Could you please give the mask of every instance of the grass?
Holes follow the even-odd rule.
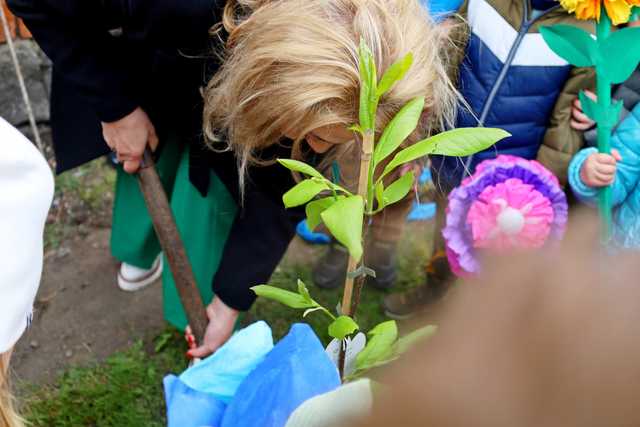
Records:
[[[24,398],[24,412],[33,427],[79,427],[83,426],[102,427],[151,427],[166,425],[162,379],[168,372],[179,373],[186,367],[185,348],[181,335],[176,329],[167,329],[145,344],[140,342],[123,351],[117,352],[106,360],[89,366],[72,368],[60,376],[54,385],[42,386],[26,385],[22,394]],[[286,334],[293,322],[303,321],[310,324],[325,344],[330,340],[326,331],[328,323],[325,317],[315,312],[302,321],[300,312],[266,300],[258,300],[242,323],[247,324],[258,319],[264,319],[272,327],[274,339],[278,340]],[[424,261],[430,248],[422,227],[421,232],[411,231],[402,243],[399,253],[399,278],[395,290],[411,287],[422,282]],[[270,284],[293,290],[299,277],[307,283],[314,298],[329,308],[333,308],[341,298],[342,289],[322,290],[312,285],[309,263],[295,262],[286,259],[273,275]],[[365,289],[359,310],[358,321],[363,330],[368,330],[377,323],[386,320],[379,307],[380,300],[384,293],[373,289]],[[322,249],[313,249],[311,257],[320,256]]]
[[[95,226],[109,226],[111,209],[114,195],[113,191],[116,175],[115,170],[106,163],[105,159],[101,158],[57,176],[55,180],[55,191],[53,203],[48,217],[44,236],[45,250],[57,249],[67,239],[77,233],[82,234],[87,232],[88,227]]]

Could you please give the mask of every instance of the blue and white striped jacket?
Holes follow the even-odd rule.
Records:
[[[461,107],[455,127],[473,127],[480,123],[485,126],[502,128],[511,133],[511,137],[500,142],[495,146],[468,159],[436,157],[432,159],[433,171],[443,189],[448,190],[459,184],[466,170],[471,174],[478,163],[501,154],[517,155],[529,159],[535,159],[545,136],[558,97],[570,77],[571,67],[566,61],[555,54],[546,44],[538,30],[541,25],[549,25],[567,21],[571,24],[575,20],[560,9],[556,2],[538,1],[534,10],[528,0],[468,0],[461,12],[465,12],[471,31],[465,57],[460,67],[459,89],[470,108]],[[567,164],[573,152],[566,157]],[[569,126],[568,115],[565,126]]]

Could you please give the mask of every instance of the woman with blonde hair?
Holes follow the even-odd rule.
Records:
[[[358,48],[362,40],[371,49],[379,76],[394,62],[411,52],[413,56],[413,64],[406,77],[380,99],[375,131],[380,132],[405,103],[422,95],[426,101],[419,127],[409,139],[409,143],[451,123],[456,103],[456,91],[448,76],[447,48],[450,43],[447,30],[437,26],[417,0],[323,0],[310,2],[305,0],[239,0],[228,2],[218,34],[228,33],[223,64],[205,89],[204,130],[214,150],[208,156],[217,174],[229,186],[233,179],[242,200],[242,212],[236,220],[226,245],[226,255],[235,255],[223,260],[216,277],[226,276],[228,280],[216,283],[214,300],[224,300],[225,305],[248,308],[255,298],[248,287],[268,280],[293,236],[295,223],[303,216],[300,210],[285,211],[280,198],[294,183],[289,172],[274,163],[276,157],[303,159],[325,170],[335,160],[341,163],[348,186],[359,169],[353,153],[358,144],[356,135],[348,128],[357,122],[360,90]],[[215,349],[209,345],[220,326],[212,321],[210,335],[201,346],[190,354],[202,357]],[[237,164],[225,160],[225,150],[234,153]],[[233,267],[233,275],[223,273]],[[208,310],[213,319],[215,310]]]
[[[9,360],[13,346],[31,321],[32,307],[41,277],[43,257],[43,231],[46,218],[53,196],[53,179],[47,163],[30,141],[0,117],[0,140],[4,148],[0,157],[0,248],[0,427],[21,427],[25,424],[15,411],[9,385]]]

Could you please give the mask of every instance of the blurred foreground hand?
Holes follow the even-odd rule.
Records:
[[[640,253],[605,254],[599,247],[594,221],[578,220],[570,224],[570,232],[562,247],[489,261],[483,277],[458,285],[445,303],[436,336],[419,346],[383,375],[383,382],[390,387],[375,398],[372,417],[359,425],[370,427],[381,426],[489,426],[493,427],[592,426],[640,426],[640,411],[637,404],[640,394]]]

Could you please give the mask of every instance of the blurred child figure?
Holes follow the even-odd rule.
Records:
[[[617,244],[624,248],[640,249],[640,189],[637,185],[640,181],[640,68],[638,68],[629,79],[615,90],[614,99],[622,101],[624,106],[622,117],[614,131],[611,142],[612,154],[598,153],[596,147],[597,132],[595,128],[585,133],[585,142],[591,147],[581,150],[573,159],[569,168],[569,181],[571,188],[578,199],[589,204],[595,204],[600,189],[606,186],[612,185],[612,205],[614,209],[614,238]],[[582,113],[580,104],[577,100],[573,114],[575,128],[585,128],[594,124]]]
[[[582,145],[582,133],[570,127],[571,104],[581,89],[591,88],[594,83],[592,70],[584,68],[573,68],[549,49],[539,32],[539,27],[561,23],[585,27],[593,24],[578,21],[561,9],[557,2],[548,0],[467,0],[459,12],[468,20],[471,32],[465,56],[459,71],[459,90],[470,108],[460,108],[455,127],[485,126],[502,128],[513,134],[489,149],[465,159],[432,157],[432,173],[438,194],[436,201],[438,206],[434,239],[434,253],[427,268],[426,284],[400,294],[388,295],[383,302],[385,313],[392,318],[406,318],[443,295],[451,278],[451,273],[444,249],[444,240],[441,234],[444,224],[448,193],[468,174],[472,174],[478,163],[501,154],[508,154],[538,160],[555,174],[564,186],[566,182],[566,171],[571,158]]]
[[[43,231],[46,218],[53,196],[54,184],[52,174],[47,163],[34,146],[17,130],[0,117],[0,142],[3,147],[0,157],[0,427],[21,427],[25,425],[14,409],[8,381],[9,360],[13,346],[31,322],[32,308],[39,284],[42,271],[43,255]]]

